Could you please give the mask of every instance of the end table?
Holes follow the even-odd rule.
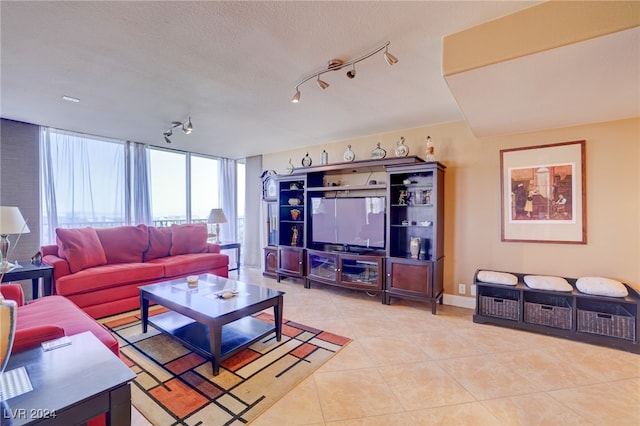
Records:
[[[39,278],[43,278],[43,292],[46,297],[52,294],[53,280],[53,267],[43,263],[31,263],[31,261],[18,261],[19,267],[10,270],[5,273],[3,280],[3,282],[15,281],[31,279],[32,283],[32,298],[35,299],[39,297]]]

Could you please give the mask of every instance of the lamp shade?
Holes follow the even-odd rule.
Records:
[[[30,231],[18,207],[10,206],[0,206],[0,235],[18,234],[25,233],[29,233]]]
[[[223,223],[227,223],[227,219],[222,208],[215,208],[211,210],[207,223],[216,224]]]

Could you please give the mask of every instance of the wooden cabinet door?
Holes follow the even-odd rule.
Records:
[[[277,249],[274,247],[264,247],[264,274],[270,276],[275,276],[277,268]]]
[[[296,277],[302,277],[304,272],[304,265],[303,258],[304,250],[300,248],[286,247],[280,246],[278,249],[278,265],[277,272],[280,274]]]
[[[433,266],[431,262],[417,261],[413,261],[409,259],[388,258],[387,263],[386,292],[393,293],[400,295],[411,296],[415,298],[429,298],[434,297],[433,286],[433,275],[432,277]]]

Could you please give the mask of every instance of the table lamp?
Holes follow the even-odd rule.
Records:
[[[24,233],[29,233],[30,231],[18,207],[8,206],[0,206],[0,270],[6,270],[11,268],[14,266],[8,262],[8,258],[10,243],[7,236],[11,234],[16,234],[20,235]]]
[[[215,239],[214,243],[219,244],[220,242],[220,230],[219,223],[227,223],[227,219],[223,211],[223,209],[219,208],[215,208],[211,210],[207,223],[215,224]]]

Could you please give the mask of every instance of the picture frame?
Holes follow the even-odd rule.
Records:
[[[586,244],[587,238],[586,215],[586,193],[585,140],[500,150],[501,183],[501,240],[505,242],[525,242]]]

